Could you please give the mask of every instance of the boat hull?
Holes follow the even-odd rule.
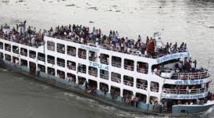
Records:
[[[171,116],[171,114],[161,113],[154,112],[150,110],[149,110],[149,106],[147,103],[146,105],[148,108],[144,109],[135,108],[129,105],[127,105],[121,102],[122,98],[120,98],[113,100],[112,99],[110,95],[110,94],[105,96],[99,91],[97,91],[96,95],[87,93],[84,86],[76,84],[76,83],[66,81],[66,80],[58,78],[54,76],[41,72],[40,71],[38,76],[37,72],[35,75],[30,74],[30,70],[29,68],[14,64],[14,63],[6,61],[2,59],[0,59],[0,67],[8,69],[14,72],[17,72],[25,75],[29,77],[32,79],[38,80],[54,87],[56,87],[73,92],[79,95],[93,99],[98,101],[104,104],[108,105],[113,106],[122,110],[123,110],[136,113],[138,114],[140,113],[161,116]]]
[[[126,105],[122,103],[120,99],[116,100],[112,100],[111,97],[106,97],[111,95],[109,95],[105,96],[98,91],[96,95],[89,94],[85,91],[85,87],[81,85],[75,84],[77,83],[69,82],[67,81],[45,73],[41,72],[32,75],[31,73],[30,75],[30,70],[29,68],[14,64],[15,63],[10,62],[0,59],[0,67],[6,68],[11,70],[12,71],[16,72],[21,73],[30,77],[30,79],[35,79],[53,86],[61,88],[65,90],[71,91],[80,95],[90,98],[94,99],[103,103],[109,105],[116,107],[123,110],[138,113],[149,114],[161,116],[178,116],[189,115],[189,113],[195,113],[208,110],[213,104],[208,105],[204,106],[196,107],[199,109],[192,108],[191,106],[187,107],[179,106],[173,106],[173,110],[172,114],[166,113],[161,113],[153,112],[152,106],[148,104],[140,103],[138,104],[142,105],[139,107],[143,109],[141,109],[132,107],[133,106]],[[186,111],[185,113],[179,112],[178,111],[183,109],[189,112],[187,113]]]
[[[172,113],[175,115],[185,114],[189,114],[202,113],[206,111],[212,107],[213,107],[214,103],[214,101],[211,101],[203,105],[174,105],[172,109]]]

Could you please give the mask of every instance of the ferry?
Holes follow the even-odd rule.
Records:
[[[15,71],[25,74],[33,78],[61,88],[75,92],[117,107],[125,110],[162,115],[172,115],[177,116],[189,114],[202,113],[211,108],[214,104],[214,96],[209,90],[209,86],[211,82],[210,75],[208,69],[197,66],[197,61],[192,59],[186,44],[184,42],[179,45],[170,43],[163,44],[160,33],[156,33],[151,37],[147,36],[145,43],[139,35],[136,40],[125,37],[121,37],[117,31],[110,31],[108,35],[103,34],[101,30],[93,27],[91,32],[89,27],[78,25],[59,26],[45,30],[38,30],[33,26],[26,27],[26,20],[14,27],[5,24],[0,27],[0,65],[9,69]]]

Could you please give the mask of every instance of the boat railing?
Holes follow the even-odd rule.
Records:
[[[131,86],[133,86],[133,81],[127,80],[123,80],[124,85]]]
[[[136,86],[139,90],[140,89],[147,90],[147,85],[146,85],[142,83],[137,83]]]
[[[108,63],[107,59],[100,59],[100,61],[103,65],[104,64],[108,65]]]
[[[104,72],[104,74],[100,73],[100,78],[108,80],[109,78],[109,74],[105,74]]]
[[[71,70],[76,70],[76,66],[74,65],[67,65],[67,68]]]
[[[38,60],[45,62],[45,57],[39,56],[38,55]]]
[[[207,70],[202,70],[204,71],[190,72],[179,72],[167,71],[159,73],[156,72],[155,74],[159,75],[159,76],[164,78],[167,79],[182,80],[190,80],[203,79],[209,77],[210,75]]]
[[[134,71],[134,66],[128,65],[124,65],[124,68],[127,70]]]
[[[79,58],[86,59],[86,54],[78,54]]]
[[[11,51],[11,47],[10,46],[6,46],[5,49],[6,51],[10,52]]]
[[[111,78],[112,81],[117,83],[121,83],[121,79],[117,77],[112,75]]]
[[[176,89],[164,88],[163,91],[163,93],[170,94],[198,94],[202,93],[207,92],[207,88],[203,88],[189,89]]]
[[[63,48],[57,47],[57,52],[60,53],[65,54],[65,49]]]
[[[155,86],[153,87],[152,87],[149,89],[153,92],[158,92],[159,91],[159,87]]]
[[[68,51],[67,54],[72,56],[76,56],[76,51]]]
[[[82,73],[86,73],[86,69],[84,68],[80,68],[82,69],[78,69],[78,72]]]
[[[97,77],[97,72],[94,70],[89,70],[89,75],[91,75]]]
[[[15,49],[13,49],[13,52],[17,54],[19,54],[19,50]]]
[[[36,58],[36,54],[30,54],[29,57],[35,59]]]
[[[190,80],[199,79],[201,79],[209,77],[209,75],[208,71],[203,71],[205,72],[198,71],[200,72],[196,72],[182,73],[174,73],[172,76],[173,79]]]
[[[65,63],[63,62],[58,61],[57,64],[58,66],[65,67]]]
[[[121,68],[121,64],[122,66],[121,62],[116,61],[112,61],[112,66],[116,67]]]
[[[52,59],[48,59],[48,63],[55,64],[55,61]]]
[[[21,51],[21,55],[26,56],[27,56],[27,52],[23,51]]]
[[[55,50],[54,46],[50,45],[47,46],[48,50],[55,51]]]
[[[148,73],[148,69],[142,68],[137,68],[137,72],[147,74]]]
[[[89,57],[90,62],[91,61],[95,61],[94,62],[96,61],[96,57],[94,56],[93,56]]]

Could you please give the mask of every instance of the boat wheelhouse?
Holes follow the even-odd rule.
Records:
[[[191,113],[204,111],[211,107],[214,104],[207,103],[207,101],[213,99],[208,89],[211,79],[207,69],[197,67],[197,61],[192,60],[185,43],[182,43],[179,47],[177,43],[173,45],[168,43],[163,45],[159,33],[155,33],[154,37],[147,37],[147,41],[143,43],[139,35],[137,41],[126,38],[119,38],[118,32],[110,31],[109,36],[103,35],[100,29],[93,28],[93,32],[90,32],[89,28],[80,25],[58,26],[55,30],[51,29],[37,32],[30,27],[26,28],[25,22],[18,26],[17,29],[11,28],[7,25],[1,27],[0,32],[0,55],[1,59],[4,64],[30,74],[39,78],[45,78],[49,81],[56,81],[62,84],[66,87],[74,88],[77,86],[89,94],[100,96],[100,97],[126,104],[144,111],[160,113]],[[199,111],[191,108],[200,108]]]

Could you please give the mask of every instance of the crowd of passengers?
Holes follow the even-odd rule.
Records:
[[[41,45],[44,40],[44,36],[48,36],[57,38],[62,39],[64,39],[79,43],[95,46],[99,46],[99,47],[107,49],[125,53],[137,55],[141,56],[152,57],[162,56],[162,55],[171,53],[188,51],[187,50],[187,45],[183,42],[179,47],[176,41],[176,44],[168,43],[164,46],[166,47],[162,47],[162,43],[160,38],[156,39],[150,38],[147,35],[146,42],[143,42],[143,41],[140,35],[138,36],[137,40],[134,40],[127,37],[120,37],[118,32],[110,30],[109,34],[107,35],[102,34],[102,33],[101,29],[96,29],[94,26],[91,32],[89,28],[81,25],[74,25],[76,24],[65,26],[58,26],[55,28],[52,27],[48,30],[41,30],[41,28],[38,32],[35,27],[31,27],[25,28],[26,26],[26,21],[25,21],[19,25],[15,28],[13,26],[12,31],[3,33],[3,28],[7,27],[5,26],[1,26],[0,33],[0,37],[2,37],[5,39],[31,46],[37,46]]]
[[[29,26],[26,31],[25,29],[26,25],[26,21],[24,21],[24,22],[16,26],[16,29],[14,26],[10,32],[8,29],[9,32],[6,31],[5,33],[3,30],[3,28],[8,28],[6,29],[11,28],[5,24],[5,26],[1,26],[0,31],[0,37],[4,39],[9,40],[14,42],[19,43],[30,46],[34,46],[37,47],[43,44],[44,39],[43,39],[46,32],[45,33],[45,29],[42,33],[42,30],[36,31],[36,27],[32,28]]]
[[[206,91],[207,89],[208,87],[209,89],[209,84],[208,82],[205,86],[205,84],[197,85],[178,85],[180,86],[172,85],[164,85],[163,92],[166,93],[181,94],[189,94],[202,93]]]
[[[160,77],[162,73],[171,73],[171,74],[170,78],[173,79],[198,79],[203,78],[208,76],[207,69],[201,68],[203,67],[199,68],[197,66],[197,62],[195,59],[193,62],[191,58],[185,58],[184,61],[180,61],[177,63],[173,65],[175,66],[171,68],[167,67],[165,69],[164,65],[159,65],[153,70],[155,74],[160,75]]]

